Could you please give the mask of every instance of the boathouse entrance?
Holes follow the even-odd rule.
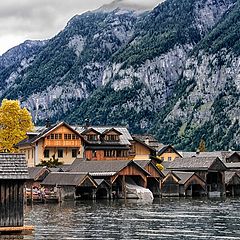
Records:
[[[224,191],[223,176],[221,172],[208,172],[207,177],[207,182],[206,180],[207,187],[207,191],[210,192],[222,192]]]

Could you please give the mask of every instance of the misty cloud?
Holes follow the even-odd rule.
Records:
[[[0,54],[12,47],[28,39],[47,39],[52,37],[65,27],[67,23],[74,15],[82,13],[86,11],[95,9],[105,4],[109,4],[113,0],[91,0],[87,1],[79,0],[24,0],[9,0],[0,2]],[[153,7],[158,4],[162,0],[122,0],[123,3],[134,4]]]

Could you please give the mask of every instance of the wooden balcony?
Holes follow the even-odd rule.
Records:
[[[72,140],[59,140],[45,139],[44,143],[44,147],[69,147],[80,148],[81,146],[81,141],[80,139]]]

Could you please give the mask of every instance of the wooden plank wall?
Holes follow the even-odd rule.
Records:
[[[0,227],[14,227],[23,226],[24,221],[23,216],[23,182],[22,182],[18,180],[0,180]]]

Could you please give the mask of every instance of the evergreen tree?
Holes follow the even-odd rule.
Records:
[[[206,147],[204,139],[201,139],[200,144],[199,142],[198,150],[201,152],[206,152]]]

